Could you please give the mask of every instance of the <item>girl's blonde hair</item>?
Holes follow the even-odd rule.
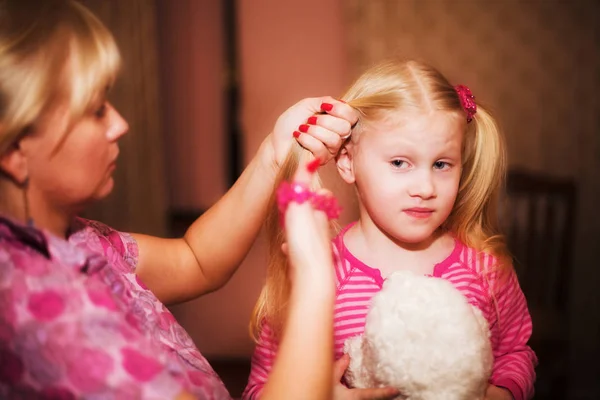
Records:
[[[456,201],[452,211],[442,228],[451,232],[466,245],[494,256],[497,261],[494,273],[510,269],[512,264],[499,228],[498,215],[498,203],[506,168],[505,145],[499,128],[491,114],[478,102],[476,113],[471,123],[467,124],[463,144],[463,161],[461,179]],[[415,61],[383,63],[368,70],[354,82],[342,98],[360,113],[359,121],[353,129],[350,140],[357,141],[365,124],[379,121],[391,114],[412,108],[419,110],[440,110],[455,114],[466,119],[466,115],[457,92],[444,76],[431,66]],[[269,217],[265,223],[270,246],[270,259],[268,265],[266,283],[255,307],[251,324],[251,335],[257,340],[263,322],[267,322],[272,328],[276,338],[281,332],[286,314],[290,288],[287,259],[280,249],[284,238],[277,220],[278,216],[277,208],[272,198]],[[280,172],[277,183],[292,177],[298,164],[298,156],[304,152],[295,144]]]
[[[113,83],[120,65],[120,55],[111,33],[91,12],[78,2],[69,0],[0,0],[0,154],[4,153],[24,134],[34,129],[41,115],[58,100],[68,102],[72,120],[76,119],[89,109],[91,103]]]

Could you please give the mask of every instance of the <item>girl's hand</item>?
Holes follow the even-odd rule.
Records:
[[[282,165],[294,140],[310,152],[324,164],[334,157],[338,152],[345,138],[350,134],[352,125],[358,120],[358,112],[346,104],[329,96],[323,97],[307,98],[300,101],[285,111],[278,119],[269,138],[273,151],[273,161],[277,167]]]
[[[341,380],[349,364],[350,359],[348,355],[344,354],[341,358],[337,360],[334,366],[334,400],[384,400],[397,398],[402,399],[400,392],[396,389],[391,387],[377,388],[353,389],[348,388],[341,383]]]
[[[493,385],[489,385],[487,391],[486,390],[485,400],[513,400],[513,398],[512,393],[508,390],[504,388],[498,387]]]

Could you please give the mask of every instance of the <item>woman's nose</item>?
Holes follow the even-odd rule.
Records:
[[[115,141],[117,140],[127,133],[129,129],[129,125],[116,109],[110,106],[109,115],[109,125],[107,133],[107,137],[109,141]]]

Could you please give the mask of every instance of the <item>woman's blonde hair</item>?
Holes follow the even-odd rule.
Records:
[[[494,256],[497,260],[494,272],[510,269],[512,265],[498,224],[498,201],[504,178],[506,166],[505,145],[499,128],[491,114],[478,102],[477,111],[471,123],[467,124],[463,144],[462,172],[457,198],[452,211],[442,228],[451,232],[466,245]],[[380,64],[368,70],[353,83],[342,98],[360,113],[359,121],[353,129],[350,140],[357,141],[364,126],[381,120],[389,115],[411,108],[419,110],[440,110],[455,114],[466,120],[467,116],[455,89],[442,74],[430,66],[417,61],[391,62]],[[266,226],[270,249],[266,283],[255,307],[251,324],[251,334],[256,340],[264,321],[271,326],[276,338],[281,332],[286,314],[290,288],[287,259],[280,249],[284,238],[277,220],[277,210],[273,198]],[[291,178],[298,164],[298,156],[303,153],[299,146],[294,146],[279,174],[277,184],[283,180]]]
[[[120,55],[111,33],[91,12],[78,2],[69,0],[0,0],[0,154],[4,153],[23,134],[32,130],[42,114],[58,100],[68,102],[72,120],[82,115],[114,80],[120,65]]]

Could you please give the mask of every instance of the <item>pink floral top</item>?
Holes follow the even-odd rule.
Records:
[[[67,241],[0,217],[0,398],[71,399],[79,398],[118,399],[172,399],[185,390],[202,399],[231,399],[226,388],[184,330],[160,301],[149,291],[135,274],[138,251],[136,241],[129,235],[115,231],[97,222],[78,220],[74,232]]]

